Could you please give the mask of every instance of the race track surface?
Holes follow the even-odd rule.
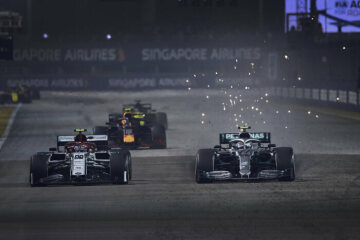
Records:
[[[335,113],[322,113],[265,97],[265,93],[257,93],[233,91],[225,92],[218,90],[168,91],[120,92],[95,93],[91,92],[46,92],[41,100],[21,107],[9,136],[0,152],[0,239],[298,239],[358,239],[360,232],[360,122],[350,118],[344,118]],[[116,112],[122,103],[128,103],[135,99],[151,102],[157,110],[167,112],[169,121],[169,128],[167,132],[168,150],[133,150],[133,181],[128,185],[59,186],[32,188],[28,185],[29,157],[37,151],[45,151],[56,144],[56,135],[72,134],[75,127],[91,128],[106,122],[107,113]],[[252,126],[254,131],[271,131],[273,142],[280,146],[293,146],[296,153],[296,170],[297,178],[295,182],[280,182],[276,181],[244,183],[234,182],[207,184],[195,184],[194,179],[194,156],[198,148],[211,147],[218,143],[218,132],[236,132],[235,123],[241,125],[247,123]],[[237,95],[235,106],[230,100],[234,100]]]

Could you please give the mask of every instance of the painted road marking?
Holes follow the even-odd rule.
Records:
[[[0,139],[0,151],[2,147],[5,142],[6,141],[9,134],[14,121],[17,114],[17,113],[22,105],[21,103],[17,105],[17,106],[12,113],[12,114],[8,122],[5,130],[2,137]]]

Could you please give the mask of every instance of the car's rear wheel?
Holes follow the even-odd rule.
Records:
[[[290,171],[288,176],[280,178],[279,180],[284,181],[294,181],[295,179],[295,160],[293,150],[291,147],[277,147],[279,148],[274,148],[276,165],[278,171],[279,170]]]
[[[164,126],[165,129],[168,129],[168,125],[167,114],[163,112],[157,112],[155,116],[156,122],[158,124]]]
[[[106,126],[97,126],[93,127],[93,134],[96,135],[107,135],[108,133],[108,127]]]
[[[45,185],[42,181],[42,179],[48,176],[48,155],[40,154],[36,154],[31,157],[30,164],[30,176],[29,180],[31,187]]]
[[[213,149],[200,149],[197,153],[196,157],[195,170],[195,179],[197,183],[201,183],[208,182],[210,180],[203,176],[203,173],[208,172],[214,171],[214,154],[215,150]]]
[[[158,149],[164,149],[167,147],[166,136],[165,128],[161,125],[157,125],[151,128],[152,143],[151,141],[151,148]]]
[[[127,150],[120,150],[122,151],[112,152],[110,155],[110,172],[111,180],[113,184],[128,184],[129,180],[130,180],[132,175],[131,170],[131,156],[129,151]]]
[[[34,100],[39,100],[41,98],[40,91],[39,89],[33,88],[29,91],[31,91],[31,98]]]

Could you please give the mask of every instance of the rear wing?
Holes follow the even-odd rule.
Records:
[[[262,143],[271,143],[271,133],[269,132],[254,132],[250,133],[250,132],[248,133],[252,139],[256,139],[260,141]],[[221,133],[220,136],[220,145],[227,144],[232,140],[240,138],[240,133]]]
[[[100,147],[107,146],[108,144],[108,136],[106,135],[87,135],[86,138],[87,138],[87,142],[94,142],[98,148]],[[57,136],[57,147],[58,151],[60,146],[61,147],[67,144],[67,143],[74,142],[75,140],[75,136]]]
[[[150,103],[141,103],[140,105],[134,104],[124,104],[123,107],[123,111],[126,112],[128,108],[132,109],[131,111],[135,109],[135,110],[139,110],[142,111],[146,110],[148,111],[152,109],[152,104]]]

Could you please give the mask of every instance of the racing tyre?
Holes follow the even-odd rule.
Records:
[[[209,179],[203,178],[205,177],[201,174],[204,172],[209,172],[214,171],[214,160],[213,158],[215,149],[200,149],[197,153],[196,157],[195,170],[195,179],[197,183],[200,183],[209,182]]]
[[[165,129],[168,129],[168,125],[167,114],[163,112],[157,112],[155,116],[156,122],[158,124],[164,126]]]
[[[40,181],[42,180],[40,179],[47,177],[48,175],[48,170],[47,166],[48,160],[48,155],[42,154],[34,154],[30,161],[30,176],[29,180],[30,184],[33,188],[35,186],[39,186],[46,185]]]
[[[274,148],[275,154],[275,158],[277,169],[278,170],[290,170],[290,175],[287,177],[280,178],[279,180],[284,181],[294,181],[295,179],[295,162],[293,150],[291,147],[280,147],[278,148]]]
[[[151,128],[151,133],[152,139],[151,148],[158,149],[165,149],[167,145],[166,142],[166,135],[165,128],[161,125],[157,125]]]
[[[37,89],[32,89],[30,90],[31,92],[31,98],[34,100],[38,100],[42,97],[40,95],[40,91]]]
[[[26,91],[28,92],[22,93],[24,94],[19,94],[19,98],[20,102],[25,103],[31,103],[32,101],[31,95],[30,92]]]
[[[132,174],[131,173],[131,156],[129,151],[127,150],[124,150],[116,152],[112,152],[110,156],[110,170],[111,180],[113,184],[128,184]]]
[[[107,135],[108,133],[108,127],[106,126],[97,126],[93,127],[93,134],[96,135]]]

